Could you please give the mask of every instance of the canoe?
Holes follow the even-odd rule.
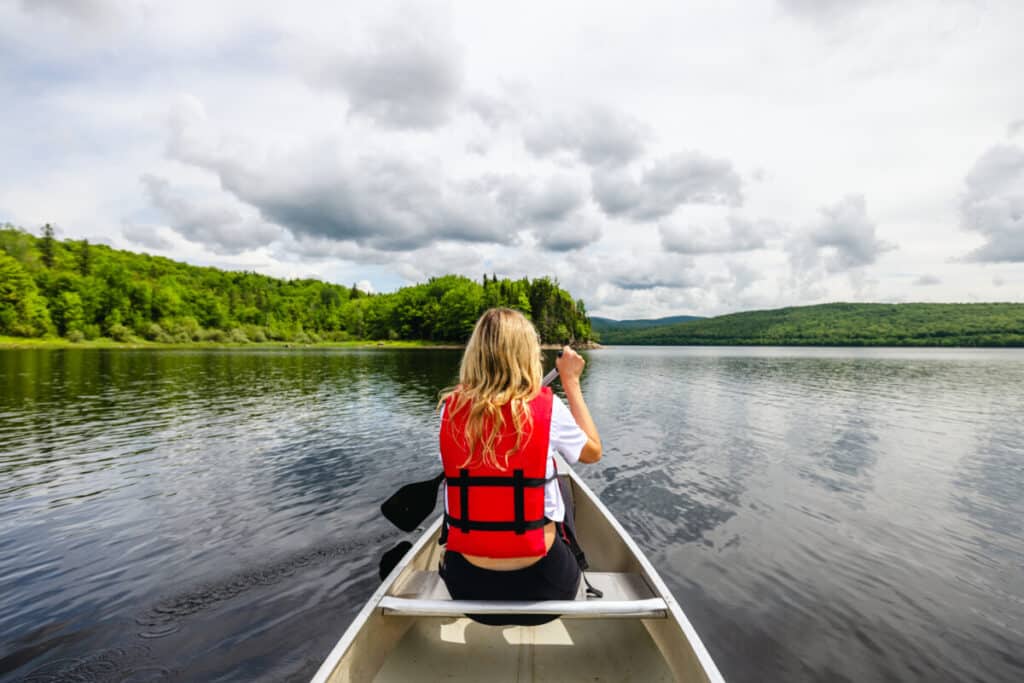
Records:
[[[441,519],[433,521],[365,605],[317,671],[312,683],[351,681],[635,681],[693,681],[719,683],[724,680],[696,632],[657,572],[610,512],[572,469],[559,461],[559,476],[567,481],[575,506],[577,536],[589,559],[588,580],[605,594],[602,598],[587,598],[582,589],[576,600],[533,602],[503,601],[453,601],[437,572],[443,549],[438,543]],[[486,626],[465,618],[464,614],[519,613],[562,615],[558,619],[540,626]]]

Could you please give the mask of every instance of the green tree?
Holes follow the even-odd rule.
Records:
[[[54,303],[53,319],[56,324],[58,332],[62,337],[74,332],[83,332],[86,324],[85,313],[81,298],[75,291],[62,291]]]
[[[48,222],[42,230],[42,236],[39,246],[42,262],[46,268],[52,269],[54,265],[54,247],[55,243],[53,227]]]
[[[31,277],[18,261],[4,252],[0,252],[0,333],[17,336],[36,336],[45,334],[50,326],[49,313],[45,302]]]
[[[91,252],[88,239],[83,239],[79,246],[78,255],[78,272],[83,276],[88,276],[91,272]]]

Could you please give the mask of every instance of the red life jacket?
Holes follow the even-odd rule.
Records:
[[[480,463],[466,468],[459,467],[470,458],[463,437],[469,410],[465,408],[456,415],[452,415],[453,396],[447,399],[440,432],[440,449],[445,472],[447,505],[445,521],[448,526],[447,549],[457,552],[496,558],[541,556],[546,555],[544,501],[553,393],[546,386],[528,405],[532,418],[532,426],[526,428],[519,450],[508,458],[508,470],[501,470]],[[505,426],[495,442],[495,452],[500,456],[515,449],[516,441],[510,404],[501,408]],[[479,461],[482,447],[478,446],[474,453]]]

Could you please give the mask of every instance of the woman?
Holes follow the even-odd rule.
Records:
[[[602,451],[600,439],[583,398],[579,379],[586,361],[567,346],[556,363],[569,407],[542,385],[541,353],[537,331],[522,314],[509,308],[488,309],[477,322],[463,356],[458,385],[441,399],[440,448],[447,482],[445,496],[447,547],[440,572],[453,598],[470,600],[541,600],[574,599],[582,572],[564,534],[555,525],[572,521],[556,479],[553,455],[557,451],[568,463],[600,461]],[[547,616],[509,618],[502,615],[476,616],[483,624],[543,623],[556,617]]]

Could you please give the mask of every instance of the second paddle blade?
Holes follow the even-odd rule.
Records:
[[[402,541],[382,555],[379,565],[379,576],[382,582],[386,578],[397,565],[412,546],[409,541]]]
[[[413,531],[429,516],[436,506],[437,494],[440,484],[444,477],[443,472],[436,477],[430,480],[405,485],[382,504],[381,509],[383,515],[400,529],[407,532]]]

